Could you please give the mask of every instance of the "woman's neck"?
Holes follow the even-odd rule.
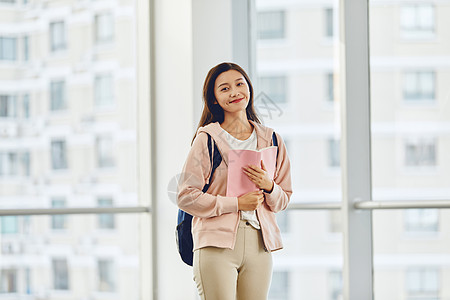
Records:
[[[243,117],[242,114],[238,116],[225,116],[225,120],[220,125],[223,129],[230,133],[250,133],[253,131],[253,127],[251,123],[248,120],[245,113],[244,113]]]

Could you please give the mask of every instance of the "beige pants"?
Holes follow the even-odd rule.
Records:
[[[239,225],[235,247],[233,250],[213,247],[206,247],[194,251],[193,271],[199,294],[202,300],[262,300],[267,299],[272,275],[272,257],[271,253],[265,251],[260,230],[257,230],[246,222],[241,220]]]

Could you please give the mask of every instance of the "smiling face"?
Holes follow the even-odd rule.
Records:
[[[232,69],[222,73],[218,76],[215,82],[214,89],[214,93],[217,103],[221,106],[225,113],[234,113],[238,112],[245,111],[250,99],[250,90],[246,80],[244,76],[238,71]]]

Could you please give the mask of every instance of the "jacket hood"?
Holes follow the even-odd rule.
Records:
[[[216,143],[218,148],[225,163],[228,167],[228,153],[230,149],[226,135],[226,131],[222,128],[218,122],[215,122],[199,128],[197,132],[197,135],[203,132],[210,134]],[[253,126],[256,131],[257,139],[257,148],[258,150],[272,145],[272,139],[273,129],[260,124],[250,120],[249,121]]]

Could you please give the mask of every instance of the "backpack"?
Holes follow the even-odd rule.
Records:
[[[183,210],[179,209],[176,230],[176,240],[178,251],[182,259],[187,265],[192,266],[193,264],[193,241],[191,229],[192,225],[192,216]],[[214,143],[214,153],[212,156],[212,138],[208,133],[208,150],[211,163],[212,167],[211,174],[209,178],[211,179],[213,175],[215,170],[222,161],[222,157],[219,151],[215,142]],[[277,139],[274,131],[272,137],[273,145],[278,147]],[[210,185],[210,182],[203,187],[202,192],[205,193],[208,189]],[[277,156],[278,154],[278,148],[277,150]]]

